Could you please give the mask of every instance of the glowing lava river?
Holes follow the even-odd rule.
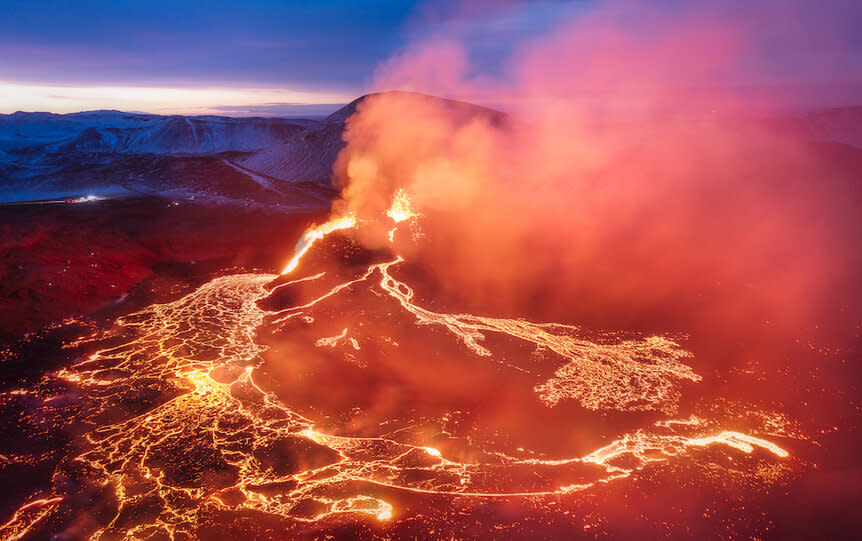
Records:
[[[406,281],[405,260],[392,253],[365,253],[350,242],[348,232],[330,233],[354,225],[345,220],[303,238],[285,275],[250,273],[218,276],[181,298],[124,315],[111,326],[64,345],[82,353],[76,363],[44,375],[38,383],[2,394],[3,405],[21,410],[21,421],[35,431],[63,433],[57,456],[3,455],[6,466],[52,464],[41,487],[27,493],[0,527],[1,539],[40,539],[61,531],[67,539],[281,539],[293,537],[375,538],[592,537],[608,532],[622,534],[649,524],[648,538],[676,532],[671,511],[685,499],[703,500],[701,526],[719,537],[732,537],[734,531],[769,532],[770,518],[746,509],[747,499],[769,491],[809,467],[791,449],[807,440],[782,413],[704,395],[693,399],[709,374],[698,374],[696,360],[672,338],[618,333],[588,333],[575,326],[431,310]]]

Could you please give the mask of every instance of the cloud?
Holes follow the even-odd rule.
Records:
[[[167,114],[207,114],[230,113],[232,107],[236,111],[251,111],[258,107],[265,110],[289,104],[293,107],[325,110],[350,101],[352,96],[326,92],[297,91],[285,88],[180,87],[100,86],[65,86],[21,84],[0,81],[0,112],[47,110],[52,112],[63,113],[97,109],[110,109]]]
[[[821,298],[840,281],[852,255],[853,236],[841,227],[853,213],[839,187],[852,171],[824,157],[810,144],[777,133],[758,119],[771,112],[779,96],[765,85],[754,95],[743,83],[768,83],[774,73],[789,73],[786,66],[749,80],[754,65],[772,66],[774,38],[784,43],[804,26],[807,8],[774,16],[785,23],[770,29],[771,12],[746,9],[734,12],[699,3],[676,10],[630,2],[607,2],[585,16],[563,21],[550,31],[518,46],[505,65],[506,77],[490,77],[474,69],[467,45],[451,37],[422,39],[378,68],[376,86],[381,89],[397,88],[490,101],[505,99],[516,116],[509,122],[417,94],[389,93],[368,98],[348,122],[347,145],[336,164],[335,179],[344,187],[335,213],[352,212],[370,225],[360,238],[371,247],[380,243],[385,210],[398,190],[404,190],[423,214],[424,241],[402,243],[399,249],[432,273],[442,294],[504,313],[542,313],[549,319],[580,313],[637,323],[656,315],[681,325],[738,328],[740,320],[779,321],[789,328],[818,309]],[[791,62],[795,80],[820,81],[821,67]],[[820,28],[815,42],[827,53],[835,46]]]
[[[240,106],[221,105],[211,107],[212,110],[232,116],[271,116],[292,117],[315,118],[327,116],[339,109],[347,103],[329,104],[274,103],[266,103],[268,104]]]

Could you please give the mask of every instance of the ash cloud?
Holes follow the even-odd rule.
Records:
[[[432,34],[381,65],[376,75],[377,88],[411,90],[504,106],[512,115],[506,118],[414,93],[384,93],[368,97],[349,120],[345,146],[335,166],[335,179],[343,188],[335,213],[350,211],[369,221],[379,220],[397,190],[404,189],[422,213],[427,242],[400,248],[432,270],[442,290],[467,304],[506,312],[528,308],[550,317],[580,313],[606,314],[635,323],[658,312],[694,326],[773,317],[792,327],[817,310],[855,265],[853,202],[843,190],[853,181],[853,158],[835,159],[836,148],[823,148],[777,130],[763,119],[796,98],[786,85],[861,81],[862,71],[846,55],[859,45],[849,18],[861,9],[849,2],[838,2],[827,11],[810,2],[733,3],[717,8],[705,2],[636,3],[606,2],[516,46],[499,76],[483,75],[471,61],[468,47],[453,33]],[[373,246],[380,235],[366,234],[363,240]],[[677,306],[699,305],[676,314]]]

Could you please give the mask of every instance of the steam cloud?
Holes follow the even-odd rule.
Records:
[[[640,2],[606,2],[515,48],[496,79],[478,74],[457,34],[430,35],[382,65],[376,76],[376,88],[409,90],[502,105],[511,116],[409,92],[380,93],[367,98],[349,120],[345,147],[336,164],[334,176],[343,189],[335,214],[351,212],[364,221],[381,221],[397,190],[404,189],[423,216],[426,243],[400,245],[400,250],[432,271],[442,291],[473,309],[540,313],[549,317],[590,313],[598,319],[640,321],[657,313],[692,326],[731,322],[743,318],[778,319],[788,327],[811,315],[847,272],[853,238],[844,227],[853,209],[838,188],[851,174],[822,147],[781,132],[763,119],[804,97],[787,88],[800,81],[832,81],[841,75],[860,80],[859,69],[831,52],[851,36],[844,20],[859,8],[840,2],[828,13],[809,2],[772,2],[716,8],[698,2],[647,6]],[[495,9],[481,2],[467,8],[470,14]],[[370,247],[381,241],[379,232],[361,236]],[[698,302],[696,309],[677,310]]]

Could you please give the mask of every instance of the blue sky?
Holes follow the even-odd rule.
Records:
[[[261,84],[291,84],[307,88],[353,89],[371,68],[399,44],[399,29],[416,7],[410,2],[319,0],[304,2],[285,2],[258,0],[193,2],[153,0],[131,2],[94,0],[67,1],[8,2],[0,19],[0,42],[5,52],[2,66],[7,79],[75,83],[195,84],[206,83],[234,83],[249,79]]]
[[[102,108],[168,113],[217,113],[233,115],[325,114],[371,89],[375,68],[410,45],[432,36],[454,37],[468,49],[473,64],[481,67],[484,75],[497,75],[502,62],[518,45],[590,10],[612,3],[615,10],[647,3],[656,11],[682,11],[696,4],[740,14],[754,6],[780,13],[792,6],[806,21],[797,46],[780,43],[768,62],[775,66],[806,54],[811,65],[821,61],[804,34],[830,36],[839,24],[843,41],[835,45],[850,65],[862,56],[862,8],[857,0],[727,0],[718,3],[705,0],[469,0],[319,0],[297,1],[253,0],[240,1],[0,0],[0,114],[24,109],[63,112]],[[637,33],[644,21],[632,20],[631,31]],[[846,81],[811,80],[803,83],[842,83]],[[835,46],[821,56],[836,57]]]
[[[166,104],[159,112],[182,112],[198,103],[200,112],[223,112],[227,114],[320,114],[365,92],[377,65],[424,33],[444,25],[466,37],[476,57],[490,68],[522,37],[541,32],[563,12],[582,2],[478,2],[481,13],[460,10],[458,2],[429,3],[412,0],[320,0],[291,2],[267,0],[189,2],[185,1],[26,0],[22,1],[0,0],[3,5],[0,29],[0,89],[7,97],[0,99],[0,112],[19,110],[79,110],[87,107],[158,110],[158,104]],[[141,89],[151,89],[152,100],[141,99]]]

